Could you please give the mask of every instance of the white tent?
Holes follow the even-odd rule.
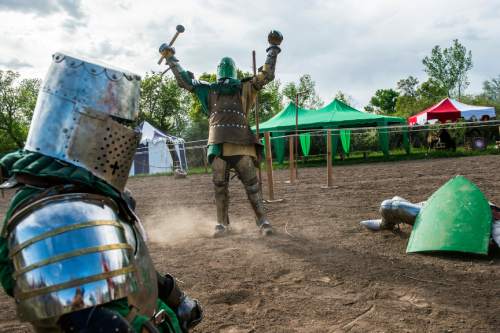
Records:
[[[185,143],[184,139],[163,133],[145,121],[140,125],[142,133],[142,137],[138,148],[134,157],[134,160],[129,175],[144,174],[150,174],[172,172],[177,168],[187,171],[187,162],[185,150]]]

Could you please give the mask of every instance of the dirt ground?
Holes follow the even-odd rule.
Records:
[[[178,180],[171,177],[145,177],[130,179],[129,186],[138,201],[138,213],[143,219],[150,236],[152,254],[159,270],[174,274],[188,293],[203,303],[206,317],[195,331],[232,333],[259,332],[500,332],[500,257],[498,253],[485,257],[462,255],[408,255],[404,252],[411,229],[404,227],[400,233],[365,231],[359,224],[359,220],[378,217],[377,210],[381,201],[397,194],[413,201],[422,201],[455,174],[464,175],[476,183],[491,201],[500,202],[500,156],[477,157],[359,165],[334,168],[334,188],[322,188],[326,177],[324,168],[299,169],[299,183],[293,185],[287,184],[288,170],[275,171],[276,197],[285,201],[267,205],[276,234],[265,239],[258,234],[242,186],[236,178],[231,181],[232,198],[230,211],[233,233],[229,237],[218,239],[210,238],[215,218],[211,181],[210,175],[197,175]],[[16,322],[13,302],[0,291],[0,332],[29,332],[28,327]],[[1,201],[0,214],[5,211],[8,195]]]

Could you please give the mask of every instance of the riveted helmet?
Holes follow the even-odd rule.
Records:
[[[140,132],[132,128],[137,117],[140,87],[140,77],[127,71],[60,53],[56,53],[39,93],[25,148],[27,150],[37,152],[82,167],[120,191],[124,189],[135,151],[140,138]]]
[[[237,72],[236,65],[233,59],[229,57],[226,57],[222,58],[217,68],[217,80],[226,79],[237,79]]]

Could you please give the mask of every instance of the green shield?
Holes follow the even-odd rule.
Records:
[[[491,231],[492,215],[488,202],[483,194],[477,186],[463,176],[456,176],[441,187],[430,197],[418,215],[410,237],[406,253],[433,251],[454,251],[481,254],[487,254]]]

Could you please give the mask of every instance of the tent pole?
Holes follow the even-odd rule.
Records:
[[[255,114],[254,114],[256,130],[256,136],[258,141],[260,142],[259,121],[259,107],[258,92],[256,97],[255,104]],[[257,74],[256,65],[256,51],[254,50],[252,52],[252,56],[253,72],[254,78]],[[261,166],[259,162],[258,169],[258,173],[259,185],[261,189],[262,187],[262,177]]]
[[[185,141],[183,141],[183,153],[185,164],[185,170],[187,173],[188,169],[188,163],[186,151],[185,145]]]
[[[294,138],[293,136],[289,136],[289,160],[290,178],[290,182],[292,185],[295,181],[294,159]]]
[[[298,159],[298,104],[299,92],[297,92],[296,97],[296,103],[295,124],[295,128],[294,145],[294,173],[295,171],[294,179],[298,178],[298,174],[296,162]]]
[[[327,131],[327,180],[327,187],[331,187],[333,182],[332,177],[332,148],[331,135],[331,131],[329,128]]]
[[[270,139],[270,133],[265,131],[264,135],[266,151],[266,167],[268,184],[269,196],[269,200],[273,201],[274,199],[274,187],[273,176],[272,155]]]

